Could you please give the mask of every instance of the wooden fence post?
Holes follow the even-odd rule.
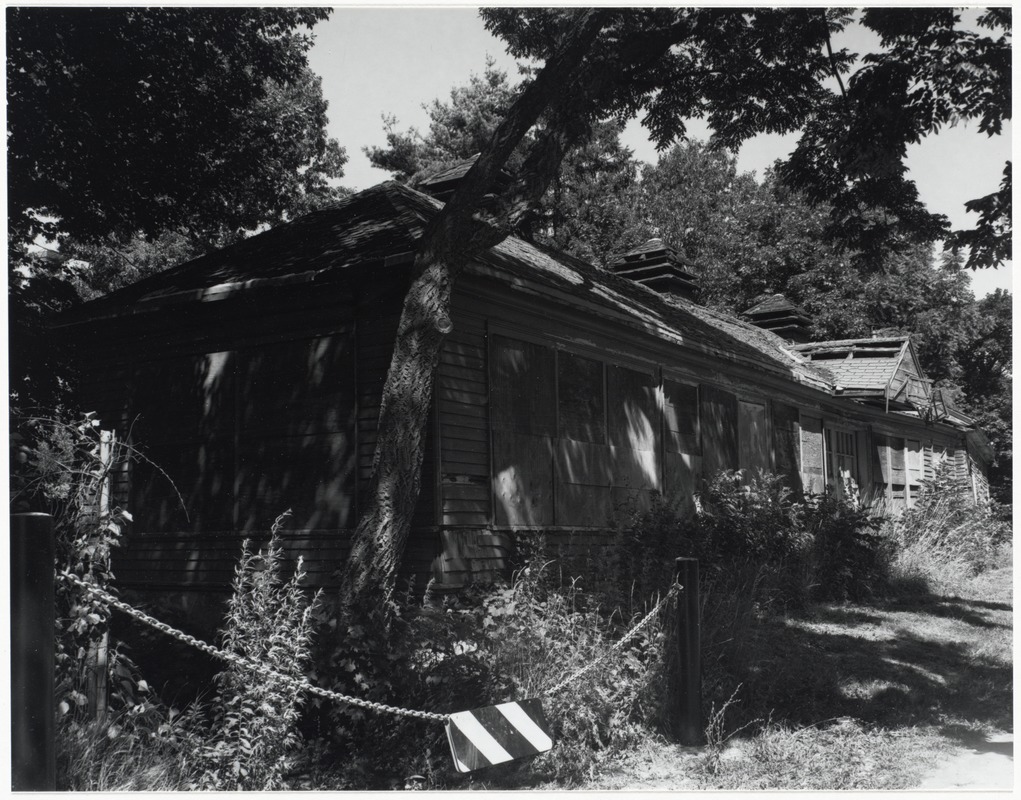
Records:
[[[701,705],[701,673],[699,583],[699,564],[696,558],[678,558],[676,562],[677,580],[682,587],[677,599],[676,608],[670,624],[670,688],[669,713],[677,739],[684,745],[701,745],[704,739]]]
[[[90,643],[87,656],[88,681],[87,690],[90,716],[98,722],[105,722],[108,710],[108,677],[109,635],[108,630],[103,632],[99,640]],[[101,472],[98,502],[98,521],[103,522],[109,517],[111,502],[111,472],[114,466],[115,432],[104,430],[100,432],[99,459]]]
[[[54,660],[55,636],[54,565],[55,549],[51,515],[39,513],[11,514],[10,565],[11,618],[11,721],[12,788],[16,791],[56,791],[55,744]]]

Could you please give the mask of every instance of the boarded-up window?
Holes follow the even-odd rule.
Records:
[[[493,431],[493,489],[495,500],[495,520],[498,525],[540,526],[553,524],[553,446],[556,424],[554,353],[551,348],[494,334],[491,338],[491,415]]]
[[[815,494],[824,492],[824,453],[822,419],[801,414],[801,428],[802,440],[801,444],[802,466],[806,491]]]
[[[558,356],[558,390],[559,436],[576,441],[602,444],[606,442],[605,404],[603,386],[603,366],[601,362],[570,353],[562,352]]]
[[[799,410],[795,407],[775,402],[772,407],[772,415],[773,419],[772,434],[776,473],[786,478],[789,486],[796,491],[801,489],[802,485],[800,473]]]
[[[667,452],[676,453],[700,454],[699,425],[698,390],[696,386],[683,384],[670,380],[664,380],[663,385],[664,407],[664,419],[666,435],[665,448]]]
[[[282,510],[293,509],[287,525],[296,529],[332,529],[353,527],[357,458],[355,443],[355,366],[354,339],[349,335],[336,335],[271,343],[240,351],[237,356],[238,418],[238,449],[234,482],[236,498],[235,528],[243,531],[268,530]]]
[[[140,369],[135,380],[132,413],[137,416],[131,429],[132,440],[147,457],[131,465],[131,502],[136,532],[166,532],[188,530],[229,530],[232,524],[233,508],[235,400],[235,356],[231,351],[198,354],[150,363]]]
[[[738,429],[739,463],[740,468],[745,471],[745,475],[748,480],[760,471],[770,471],[769,441],[766,420],[765,404],[740,401],[738,405]]]
[[[613,467],[610,481],[622,499],[631,499],[645,504],[649,490],[660,490],[660,475],[657,453],[659,418],[656,397],[657,382],[652,374],[620,366],[606,365],[607,393],[607,415]]]
[[[924,446],[924,481],[930,481],[934,480],[936,463],[937,459],[932,444],[929,443]]]
[[[554,354],[551,348],[498,335],[493,335],[491,353],[491,417],[493,428],[527,434],[551,436],[555,434],[555,411]]]
[[[653,450],[655,446],[655,431],[657,424],[655,379],[650,374],[618,366],[607,366],[607,400],[609,412],[609,440],[611,445],[638,450]]]
[[[924,458],[921,441],[908,439],[906,443],[906,457],[908,476],[908,505],[913,505],[920,495],[922,482],[924,478]]]
[[[896,473],[903,473],[905,466],[905,442],[904,438],[898,437],[888,437],[890,452],[890,466],[896,480],[897,477],[904,478]]]
[[[702,468],[698,392],[697,386],[665,380],[663,384],[663,400],[665,436],[663,469],[664,477],[664,495],[669,502],[682,506],[691,504],[696,488],[696,479]]]
[[[703,450],[703,462],[706,475],[710,475],[721,470],[738,468],[737,421],[737,398],[728,392],[704,384],[700,388],[700,402]]]
[[[889,458],[887,438],[884,434],[873,433],[873,456],[874,462],[873,466],[874,482],[885,487],[890,481],[889,474]]]

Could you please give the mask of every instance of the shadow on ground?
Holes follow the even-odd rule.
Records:
[[[803,616],[765,619],[752,626],[740,647],[733,647],[720,666],[715,695],[725,697],[740,682],[739,702],[727,711],[726,728],[733,730],[755,719],[786,723],[796,727],[819,724],[836,718],[849,717],[887,728],[932,725],[966,745],[982,748],[982,738],[972,732],[977,725],[1012,731],[1012,669],[1010,661],[1011,605],[971,599],[922,596],[882,606],[818,606]]]

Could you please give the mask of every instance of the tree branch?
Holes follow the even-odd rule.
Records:
[[[840,74],[837,68],[829,31],[828,21],[826,20],[825,11],[821,12],[826,40],[826,47],[830,63],[831,71],[838,83],[842,96],[846,101],[847,97],[846,90]]]

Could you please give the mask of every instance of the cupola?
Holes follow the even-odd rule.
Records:
[[[808,327],[811,323],[811,319],[804,310],[794,304],[782,294],[760,295],[754,305],[743,312],[742,316],[754,325],[772,332],[790,341],[801,343],[808,342],[810,338]]]
[[[699,287],[694,265],[681,256],[675,249],[666,244],[659,238],[653,238],[618,258],[610,264],[610,270],[617,274],[635,281],[666,296],[677,296],[693,302],[697,299]]]

